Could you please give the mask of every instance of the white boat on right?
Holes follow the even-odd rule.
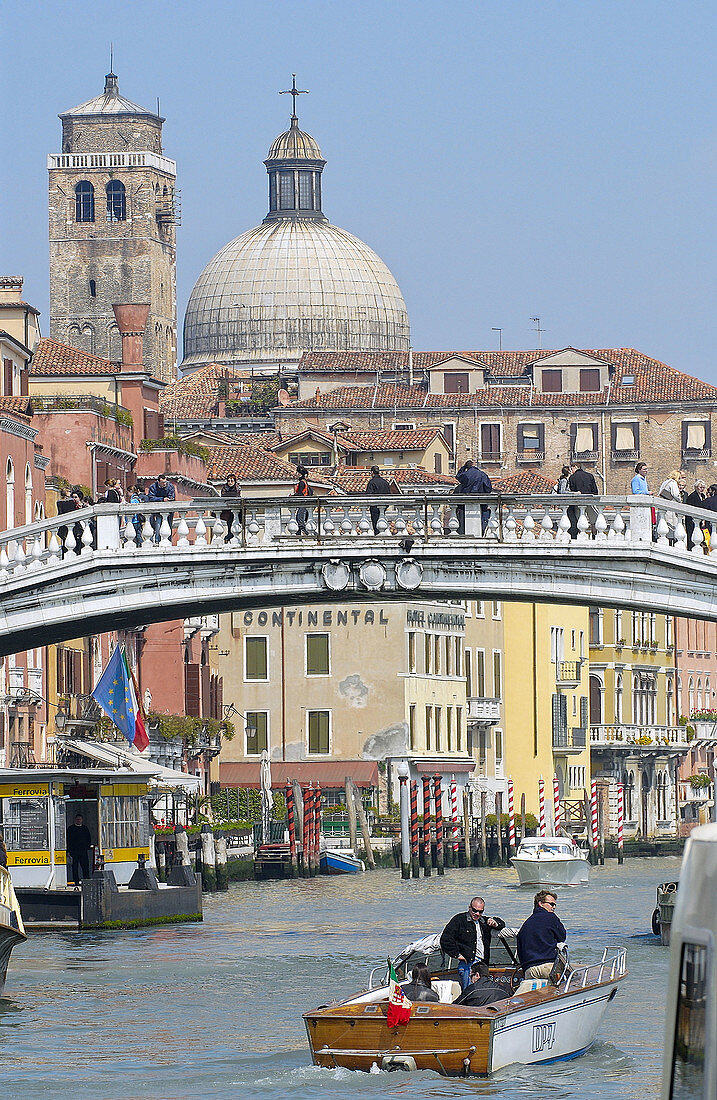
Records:
[[[520,886],[571,886],[588,885],[590,867],[588,850],[579,848],[571,838],[562,836],[526,836],[520,843],[516,856],[511,858],[511,862],[518,875]]]

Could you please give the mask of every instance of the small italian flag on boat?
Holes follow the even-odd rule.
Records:
[[[404,994],[397,980],[393,967],[389,960],[389,995],[387,1015],[387,1026],[391,1028],[408,1023],[411,1015],[412,1003]]]

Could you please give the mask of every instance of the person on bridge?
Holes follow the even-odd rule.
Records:
[[[441,949],[445,955],[458,960],[458,974],[462,990],[465,991],[470,983],[472,967],[478,969],[486,977],[489,972],[489,964],[491,937],[492,930],[499,931],[505,927],[505,922],[497,917],[484,918],[485,904],[483,897],[473,897],[469,903],[468,910],[457,914],[448,922],[441,935],[440,942]]]
[[[298,480],[295,490],[295,495],[303,497],[313,496],[313,491],[308,482],[308,471],[303,465],[297,466]],[[309,517],[309,510],[305,507],[297,508],[296,517],[299,537],[304,537],[307,533],[307,524]]]
[[[456,478],[459,484],[453,491],[456,494],[464,495],[471,494],[490,494],[492,490],[492,484],[487,472],[476,466],[468,459],[457,473]],[[458,505],[456,509],[459,526],[458,534],[465,534],[465,505]],[[484,535],[489,520],[490,510],[488,506],[481,504],[481,534]]]
[[[388,496],[391,494],[391,489],[388,481],[380,475],[379,468],[375,465],[370,468],[372,476],[367,485],[365,491],[367,495]],[[369,509],[373,530],[375,535],[379,535],[378,524],[381,514],[381,507],[372,505]]]
[[[517,947],[519,959],[527,980],[548,978],[557,957],[559,944],[565,943],[567,936],[565,928],[555,913],[557,902],[557,894],[550,890],[542,890],[535,894],[533,914],[521,925],[517,939]]]
[[[598,496],[598,488],[594,475],[583,469],[581,463],[575,462],[572,468],[572,472],[568,481],[568,492]],[[569,506],[567,514],[570,521],[570,538],[575,539],[578,535],[578,522],[580,510],[577,506]],[[596,516],[596,509],[585,509],[589,520],[592,524]]]
[[[241,524],[242,516],[241,510],[236,511],[225,509],[220,512],[220,517],[225,527],[224,541],[229,542],[232,537],[232,528],[236,514],[237,521]],[[222,488],[221,493],[222,498],[235,501],[242,495],[235,474],[228,474],[226,478],[225,484]]]
[[[655,520],[654,508],[635,508],[631,514],[631,529],[634,541],[647,542],[652,542],[652,530]],[[642,460],[636,464],[634,476],[631,481],[631,491],[633,495],[650,495],[647,479],[648,464]]]
[[[176,496],[174,487],[167,479],[165,475],[159,475],[155,481],[150,485],[146,495],[149,502],[162,502],[168,500],[175,500]],[[155,542],[160,543],[160,530],[162,522],[162,515],[159,513],[152,515],[152,524],[155,534]],[[167,521],[171,530],[175,513],[169,513]]]
[[[687,496],[685,503],[691,507],[696,508],[702,508],[705,499],[707,495],[707,489],[706,482],[700,478],[695,480],[693,492]],[[692,540],[695,524],[689,516],[685,518],[685,526],[687,533],[687,539],[688,549],[692,549],[693,545]],[[700,524],[701,529],[704,531],[704,525]]]
[[[686,484],[686,475],[683,471],[673,470],[661,485],[658,492],[660,498],[681,503],[686,499],[683,495]],[[663,514],[669,529],[668,538],[670,543],[674,543],[679,514],[673,511],[665,511]]]

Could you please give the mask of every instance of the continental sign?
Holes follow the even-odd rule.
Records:
[[[49,796],[49,783],[31,783],[20,783],[0,784],[0,797],[23,798]]]
[[[27,867],[38,866],[49,866],[51,862],[50,851],[35,851],[13,852],[8,851],[7,856],[8,866],[23,866]]]

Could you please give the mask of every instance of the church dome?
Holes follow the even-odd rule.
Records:
[[[204,268],[191,293],[185,316],[183,372],[211,363],[284,363],[299,359],[304,351],[408,351],[410,340],[408,316],[402,294],[388,267],[370,247],[348,232],[329,223],[322,211],[322,174],[325,163],[316,140],[299,129],[295,112],[289,129],[273,142],[265,163],[269,177],[269,211],[262,224],[225,245]]]

